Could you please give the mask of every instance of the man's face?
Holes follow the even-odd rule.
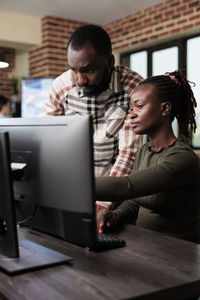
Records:
[[[77,85],[83,89],[84,93],[92,95],[98,94],[102,91],[107,87],[110,80],[111,72],[114,62],[113,56],[107,57],[100,56],[96,54],[95,50],[92,46],[88,45],[83,48],[84,49],[76,50],[72,49],[69,45],[68,52],[68,63],[70,68],[73,72],[74,78]]]

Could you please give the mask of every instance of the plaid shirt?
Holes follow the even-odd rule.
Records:
[[[126,67],[121,66],[117,66],[113,71],[110,83],[109,88],[96,97],[96,96],[89,97],[83,93],[83,90],[76,86],[73,76],[73,72],[69,70],[65,72],[55,79],[51,87],[48,100],[45,106],[46,113],[52,115],[66,115],[79,113],[82,114],[89,114],[93,116],[94,138],[94,152],[95,176],[102,176],[107,175],[118,176],[122,176],[130,174],[132,170],[136,151],[138,147],[139,140],[134,133],[129,123],[127,115],[131,93],[135,87],[142,79],[136,72],[132,71]]]

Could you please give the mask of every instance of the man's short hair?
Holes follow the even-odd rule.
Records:
[[[2,95],[0,95],[0,112],[2,110],[3,106],[7,104],[9,101],[9,99]]]
[[[72,34],[68,42],[67,48],[68,50],[69,46],[74,50],[82,50],[85,45],[89,45],[93,47],[95,49],[96,53],[102,56],[109,56],[112,52],[111,40],[108,34],[104,29],[99,26],[91,24],[87,25],[84,25],[76,29]]]

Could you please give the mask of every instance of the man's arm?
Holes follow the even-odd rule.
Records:
[[[123,126],[119,132],[118,156],[111,170],[110,175],[119,177],[128,175],[132,173],[133,165],[135,159],[135,155],[138,149],[141,145],[143,140],[142,136],[139,137],[134,134],[133,129],[130,124],[130,119],[128,115],[127,116]],[[121,67],[124,72],[122,72],[121,84],[128,93],[131,99],[131,95],[135,88],[143,79],[139,74],[131,70],[127,74],[127,68]]]
[[[72,84],[71,79],[67,72],[65,72],[55,79],[52,84],[50,88],[49,93],[47,100],[45,104],[45,114],[50,115],[64,115],[65,113],[65,108],[66,96],[73,83]]]
[[[130,120],[127,118],[125,121],[123,126],[119,133],[119,154],[114,165],[113,166],[110,175],[113,176],[120,177],[131,174],[133,169],[133,164],[135,159],[135,155],[138,148],[142,145],[143,137],[138,135],[136,136],[133,131],[133,129],[130,125]],[[109,209],[115,209],[113,208],[117,206],[120,204],[112,204],[112,202],[104,202],[98,201],[96,202],[97,206],[96,208],[98,212],[97,217],[98,215],[98,219],[101,219],[103,215],[107,213]],[[122,206],[122,210],[123,212],[123,208]],[[125,204],[122,205],[125,206]]]
[[[141,136],[136,135],[133,131],[133,129],[130,124],[130,119],[127,117],[122,128],[119,132],[119,153],[115,162],[111,170],[110,175],[119,177],[128,175],[132,173],[134,160],[135,160],[135,155],[138,149],[142,144],[143,137]]]

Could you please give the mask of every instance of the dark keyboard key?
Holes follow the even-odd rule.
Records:
[[[98,233],[97,236],[96,242],[94,246],[89,249],[94,250],[104,250],[113,248],[122,247],[126,245],[126,242],[122,239],[121,239],[110,234]]]

